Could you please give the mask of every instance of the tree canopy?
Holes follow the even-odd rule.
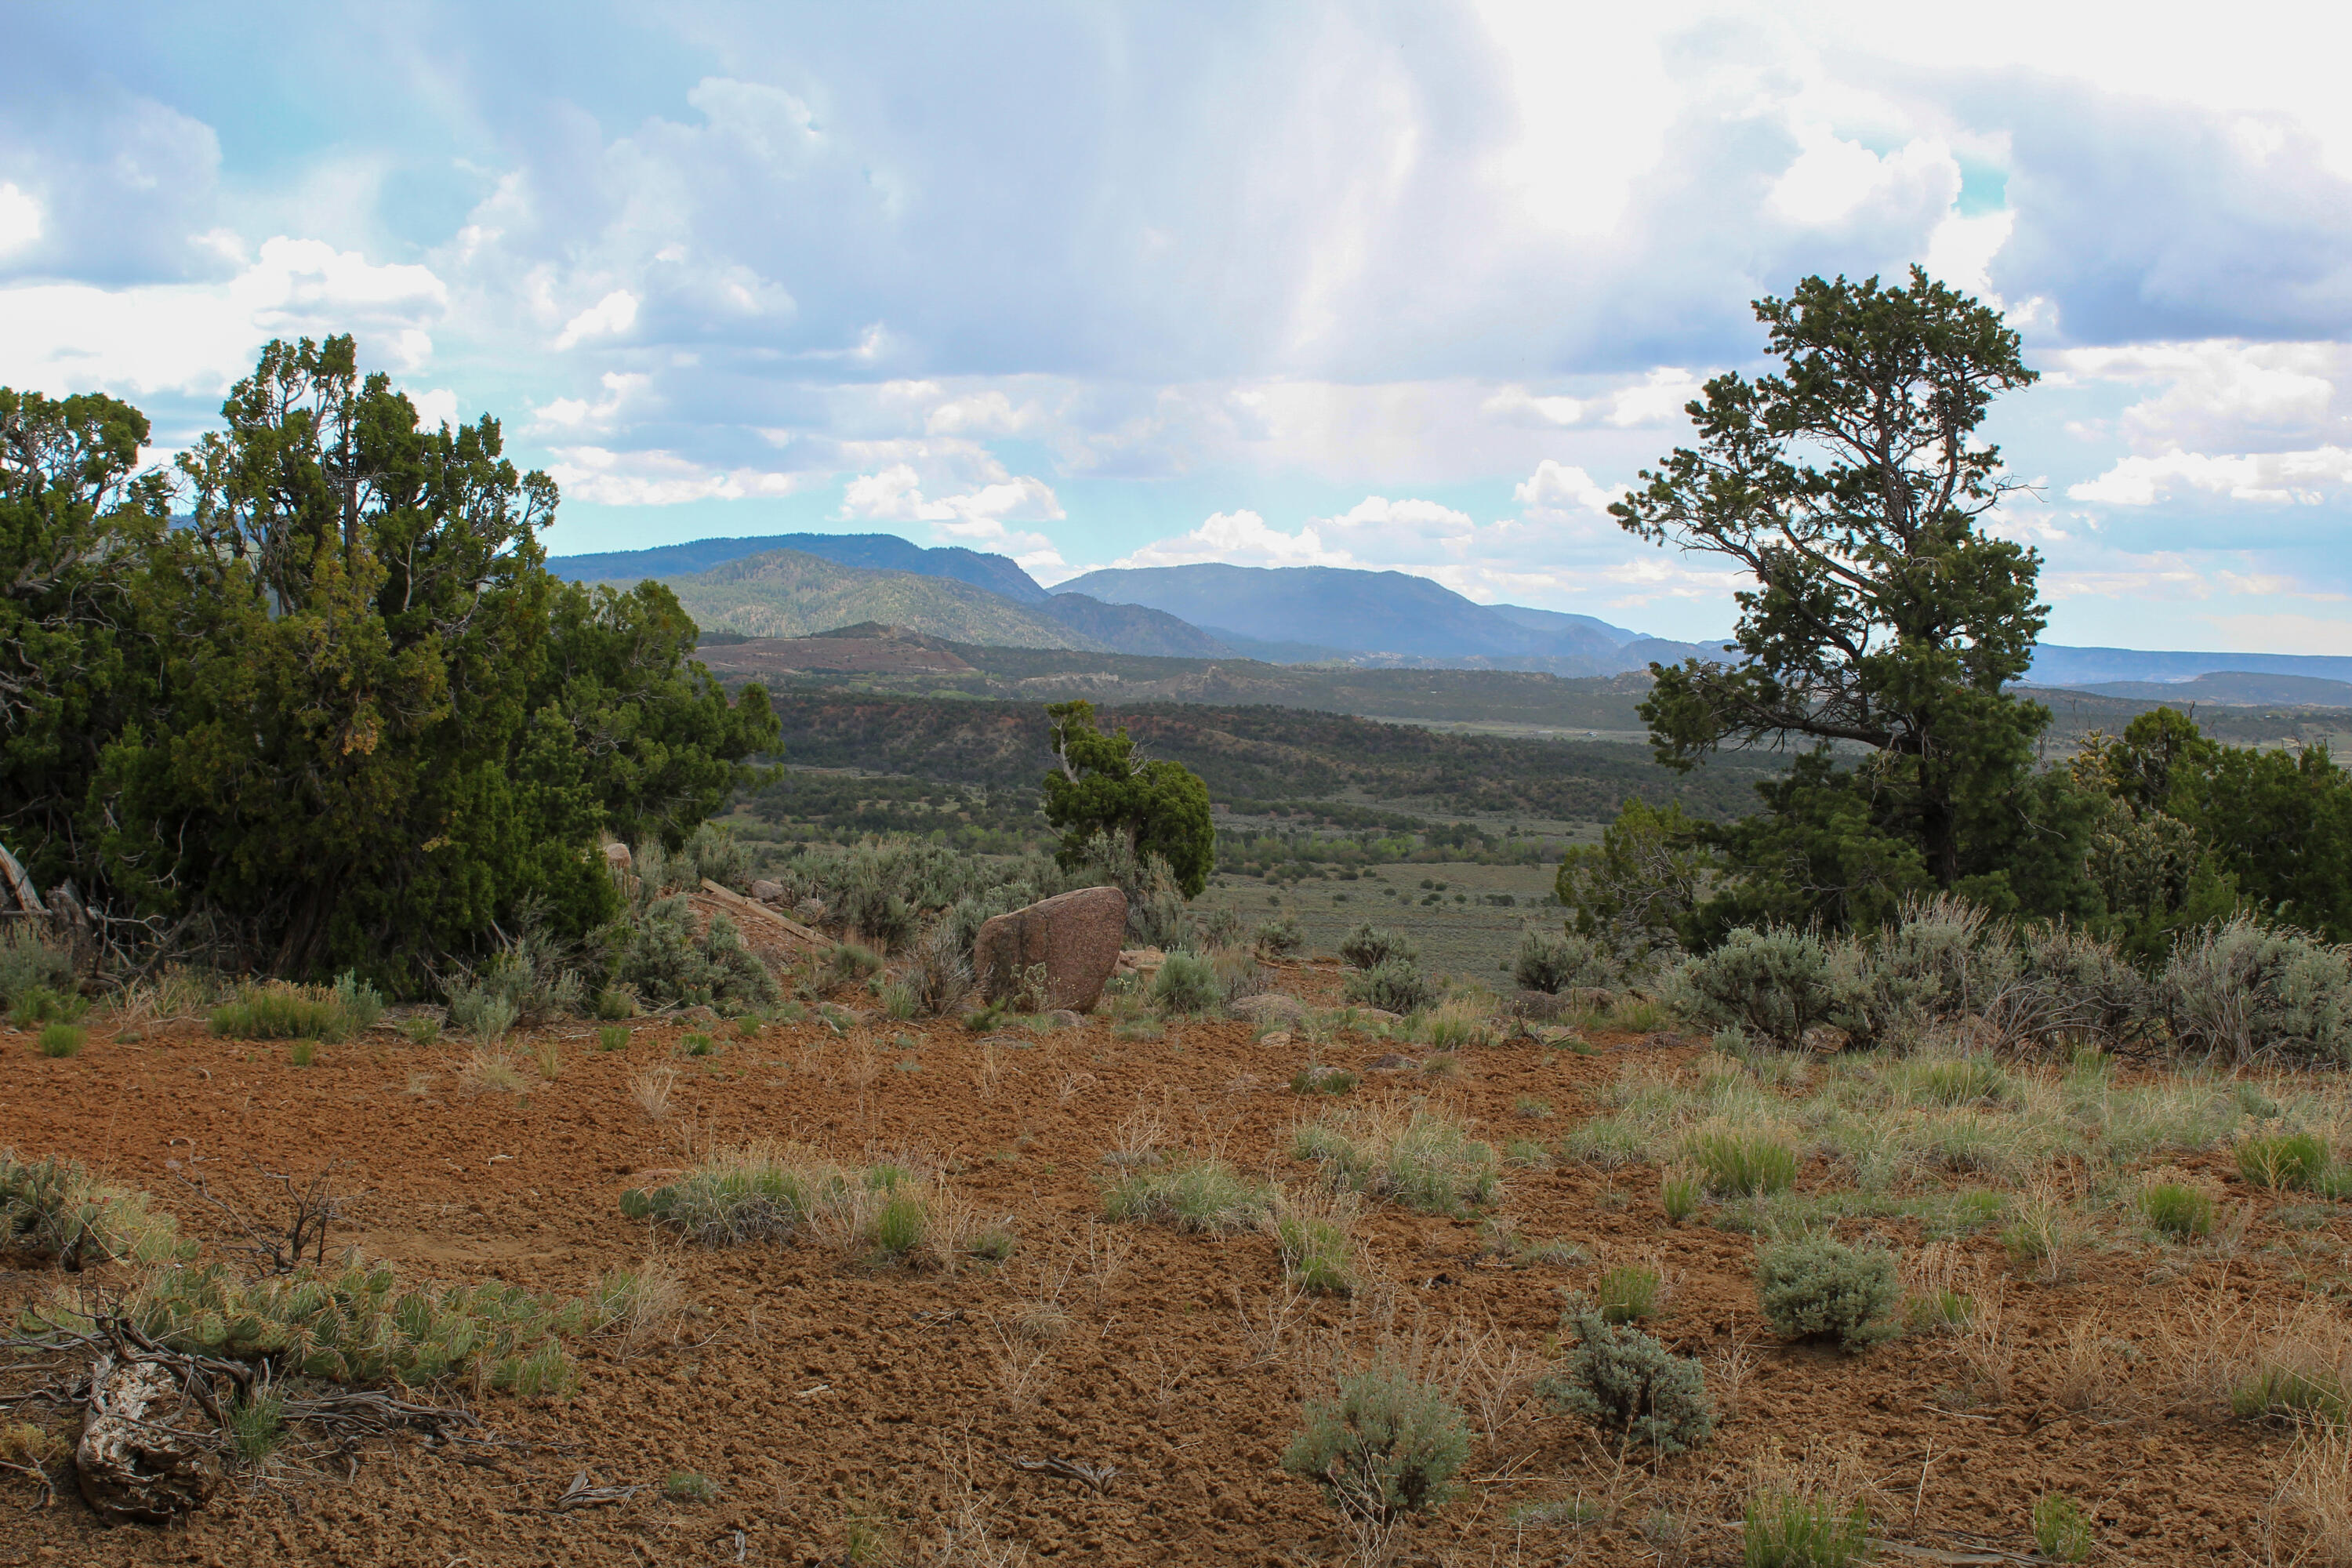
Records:
[[[272,343],[223,405],[224,425],[181,455],[175,476],[133,471],[147,421],[114,399],[0,393],[0,826],[45,886],[71,878],[101,919],[161,932],[197,926],[268,966],[295,974],[352,965],[400,983],[530,911],[577,935],[611,916],[615,896],[594,847],[601,836],[659,836],[674,845],[724,800],[778,732],[762,689],[749,687],[733,705],[691,655],[697,630],[664,586],[589,590],[547,573],[538,535],[554,521],[556,485],[506,460],[497,420],[429,430],[382,373],[361,376],[352,338]]]
[[[1072,869],[1085,858],[1087,842],[1100,831],[1123,837],[1139,862],[1152,856],[1165,860],[1182,895],[1189,900],[1202,891],[1214,864],[1214,829],[1206,785],[1181,763],[1165,760],[1141,761],[1135,756],[1135,745],[1124,727],[1108,735],[1098,730],[1091,702],[1076,700],[1048,706],[1051,742],[1059,767],[1044,778],[1045,815],[1049,824],[1063,833],[1062,865]]]
[[[1816,754],[1765,793],[1768,810],[1726,837],[1730,868],[1746,897],[1725,911],[1854,919],[1922,886],[1960,889],[2003,909],[2027,897],[2020,880],[2064,879],[2066,826],[2048,817],[2049,800],[2025,786],[2049,710],[2006,689],[2028,667],[2046,611],[2034,598],[2039,556],[1978,526],[2008,490],[1997,448],[1976,436],[1995,395],[2035,380],[1999,313],[1913,270],[1906,287],[1806,278],[1788,298],[1756,301],[1778,374],[1716,376],[1689,407],[1698,444],[1676,449],[1612,511],[1637,537],[1736,563],[1753,581],[1738,593],[1738,659],[1651,667],[1656,684],[1642,710],[1661,763],[1686,769],[1719,747],[1810,745]]]

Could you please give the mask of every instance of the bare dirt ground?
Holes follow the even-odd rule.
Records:
[[[744,1039],[724,1026],[719,1056],[680,1058],[684,1023],[639,1021],[625,1051],[599,1052],[592,1026],[554,1030],[561,1070],[521,1093],[459,1093],[462,1042],[419,1047],[382,1029],[296,1068],[284,1047],[217,1040],[190,1025],[54,1061],[0,1034],[0,1140],[26,1156],[63,1153],[147,1190],[210,1242],[218,1226],[173,1180],[188,1171],[257,1199],[251,1161],[301,1173],[342,1160],[353,1225],[335,1237],[424,1280],[498,1278],[566,1295],[661,1247],[677,1258],[694,1310],[677,1336],[630,1359],[586,1341],[576,1394],[535,1400],[489,1394],[478,1407],[496,1432],[533,1446],[495,1465],[463,1465],[414,1447],[375,1451],[352,1475],[292,1475],[221,1498],[184,1527],[102,1529],[69,1491],[44,1510],[25,1481],[0,1475],[0,1563],[425,1564],[921,1562],[1284,1564],[1355,1560],[1328,1505],[1277,1463],[1306,1397],[1328,1392],[1331,1369],[1383,1349],[1452,1372],[1478,1433],[1464,1497],[1404,1536],[1401,1561],[1446,1563],[1737,1562],[1740,1482],[1758,1451],[1846,1452],[1873,1486],[1878,1534],[1938,1551],[2031,1552],[2028,1512],[2044,1490],[2066,1490],[2091,1508],[2105,1560],[2163,1563],[2288,1560],[2301,1538],[2273,1508],[2290,1436],[2120,1391],[2102,1407],[2059,1396],[2057,1348],[2091,1313],[2123,1359],[2145,1368],[2188,1313],[2237,1301],[2301,1299],[2346,1270],[2346,1223],[2287,1231],[2268,1197],[2226,1180],[2254,1214],[2236,1255],[2126,1241],[2093,1248],[2063,1284],[2008,1277],[2005,1323],[2015,1362],[2008,1394],[1957,1408],[1967,1375],[1949,1340],[1911,1334],[1861,1354],[1776,1342],[1756,1312],[1750,1237],[1664,1220],[1654,1169],[1510,1168],[1496,1208],[1527,1237],[1575,1243],[1585,1262],[1511,1267],[1482,1247],[1480,1223],[1373,1205],[1360,1227],[1377,1283],[1353,1300],[1290,1297],[1273,1242],[1100,1223],[1100,1193],[1115,1125],[1139,1110],[1165,1122],[1165,1141],[1305,1183],[1286,1134],[1312,1109],[1287,1087],[1307,1048],[1259,1047],[1242,1023],[1171,1021],[1160,1039],[1118,1038],[1106,1024],[982,1038],[955,1025],[865,1025],[840,1037],[814,1018]],[[771,1137],[807,1140],[846,1160],[916,1151],[1020,1237],[1011,1260],[941,1273],[877,1268],[811,1242],[713,1251],[666,1242],[618,1212],[618,1194],[716,1147]],[[1664,1461],[1616,1452],[1532,1395],[1529,1375],[1555,1357],[1562,1289],[1591,1283],[1595,1262],[1654,1258],[1674,1289],[1653,1329],[1674,1348],[1706,1358],[1721,1424],[1708,1447]],[[1526,1042],[1472,1050],[1453,1079],[1370,1074],[1358,1098],[1434,1094],[1495,1142],[1557,1137],[1630,1059],[1677,1060],[1696,1047],[1596,1036],[1590,1056]],[[619,1505],[556,1514],[549,1506],[576,1474],[643,1489]],[[630,1094],[631,1077],[661,1063],[680,1070],[669,1114],[651,1119]],[[1515,1527],[1515,1508],[1582,1496],[1591,1522]],[[940,1553],[944,1531],[977,1519],[1001,1555]],[[1104,1494],[1018,1460],[1117,1467]],[[12,1311],[57,1277],[0,1272],[0,1303]],[[1345,1036],[1322,1059],[1361,1068],[1394,1047]],[[669,1472],[698,1471],[716,1484],[708,1501],[667,1495]],[[1287,970],[1291,989],[1329,996],[1336,971]],[[2007,1272],[2000,1242],[1983,1234],[1962,1245],[1992,1271]],[[1519,1114],[1520,1097],[1549,1100],[1554,1120]],[[2181,1162],[2221,1181],[2225,1155]],[[1874,1222],[1899,1243],[1909,1222]]]

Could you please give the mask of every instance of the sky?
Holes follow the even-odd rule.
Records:
[[[1127,5],[327,4],[114,8],[0,0],[0,385],[125,396],[152,416],[158,461],[209,426],[268,339],[349,331],[432,420],[498,416],[512,457],[561,482],[556,554],[795,531],[881,532],[1008,553],[1049,584],[1097,567],[1208,561],[1399,568],[1480,599],[1581,612],[1667,637],[1719,636],[1737,615],[1722,568],[1624,535],[1603,509],[1688,433],[1683,408],[1710,374],[1763,368],[1751,302],[1810,274],[1897,277],[1913,264],[2004,310],[2042,380],[2000,401],[1986,428],[2022,483],[1989,525],[2041,551],[2053,643],[2352,655],[2352,99],[2340,85],[2352,15],[2308,5],[2090,5],[1995,0],[1966,10],[1866,5]]]

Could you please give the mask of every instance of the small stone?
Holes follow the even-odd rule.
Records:
[[[786,898],[786,890],[782,884],[772,879],[757,879],[751,884],[750,896],[756,900],[772,904],[780,903]]]
[[[1306,1005],[1297,998],[1279,993],[1263,993],[1240,998],[1230,1004],[1230,1010],[1236,1016],[1261,1024],[1275,1022],[1296,1025],[1307,1012]]]
[[[627,871],[633,868],[633,856],[628,845],[615,841],[603,845],[603,853],[609,868],[617,871]]]
[[[1260,1037],[1257,1043],[1262,1047],[1272,1048],[1280,1048],[1288,1047],[1292,1043],[1293,1036],[1288,1030],[1277,1030],[1267,1034]]]

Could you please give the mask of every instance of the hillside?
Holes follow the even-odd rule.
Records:
[[[1234,649],[1200,628],[1171,615],[1139,605],[1108,604],[1082,594],[1059,593],[1040,600],[1032,606],[1034,611],[1101,646],[1125,654],[1171,657],[1231,657]]]
[[[2352,682],[2352,657],[2147,650],[2043,644],[2038,647],[2027,679],[2038,685],[2080,688],[2111,682],[2179,682],[2210,673],[2230,672],[2297,676]]]
[[[2352,705],[2352,681],[2302,675],[2230,670],[2207,673],[2183,681],[2117,681],[2089,684],[2073,688],[2098,695],[2172,704],[2195,703],[2231,706],[2307,705],[2341,708]]]
[[[549,569],[573,581],[629,583],[700,574],[728,563],[781,550],[794,551],[858,569],[895,571],[965,582],[1024,605],[1046,599],[1047,594],[1010,558],[959,547],[923,548],[893,533],[849,535],[799,533],[761,537],[711,539],[643,550],[551,557]]]
[[[703,628],[736,631],[761,637],[792,637],[862,622],[877,622],[961,642],[1065,648],[1100,648],[1097,641],[996,594],[954,579],[845,567],[799,551],[779,550],[723,563],[701,573],[666,579],[688,612]]]

